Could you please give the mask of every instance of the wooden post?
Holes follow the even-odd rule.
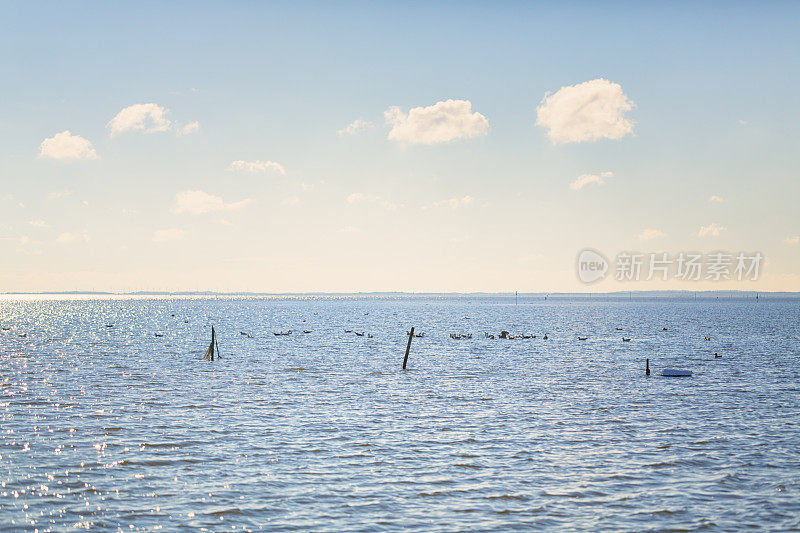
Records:
[[[411,329],[409,333],[409,337],[404,359],[402,369],[405,370],[406,368],[409,353],[411,345],[412,340],[414,335],[414,327],[411,327]]]
[[[650,375],[649,360],[650,359],[646,359],[646,376],[648,376]]]

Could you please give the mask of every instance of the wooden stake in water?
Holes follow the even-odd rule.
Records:
[[[646,359],[646,376],[648,376],[650,375],[649,360],[650,359]]]
[[[402,368],[404,371],[406,368],[407,362],[411,345],[412,340],[414,336],[414,327],[411,327],[411,329],[409,333],[409,337],[406,350]]]

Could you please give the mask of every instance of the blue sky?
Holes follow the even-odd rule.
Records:
[[[202,289],[272,291],[533,291],[588,290],[575,276],[575,257],[582,248],[596,248],[612,259],[618,252],[759,251],[767,257],[760,280],[751,282],[603,281],[590,290],[685,288],[800,290],[800,216],[797,209],[800,108],[797,103],[800,6],[794,3],[452,3],[101,3],[8,3],[0,25],[0,181],[0,290],[139,289]],[[603,89],[610,102],[629,102],[609,127],[592,126],[597,138],[564,141],[548,124],[537,123],[545,97],[569,87],[579,100],[585,89]],[[43,149],[43,142],[66,130],[92,144],[78,158]],[[135,111],[164,113],[160,121],[129,119],[117,133],[108,125],[127,107]],[[414,108],[427,117],[451,119],[447,132],[428,129],[434,122],[415,122]],[[569,187],[581,177],[604,174],[582,187]],[[233,166],[234,162],[274,162],[280,166]],[[399,123],[386,118],[396,105]],[[563,116],[566,104],[552,107]]]

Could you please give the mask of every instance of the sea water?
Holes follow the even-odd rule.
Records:
[[[800,311],[797,299],[587,298],[464,296],[130,297],[4,296],[0,305],[0,349],[0,526],[3,530],[208,528],[213,530],[414,531],[503,531],[534,528],[567,530],[764,529],[786,530],[800,527]],[[214,325],[222,358],[201,362]],[[413,338],[407,371],[400,370],[411,326],[425,337]],[[664,367],[692,370],[691,378],[661,378]],[[496,339],[501,330],[536,338]],[[472,339],[453,340],[449,333],[472,333]],[[651,377],[645,377],[645,359],[650,359]]]

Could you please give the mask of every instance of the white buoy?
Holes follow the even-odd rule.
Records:
[[[662,372],[662,376],[667,377],[691,377],[693,372],[689,370],[671,369],[664,369]]]

